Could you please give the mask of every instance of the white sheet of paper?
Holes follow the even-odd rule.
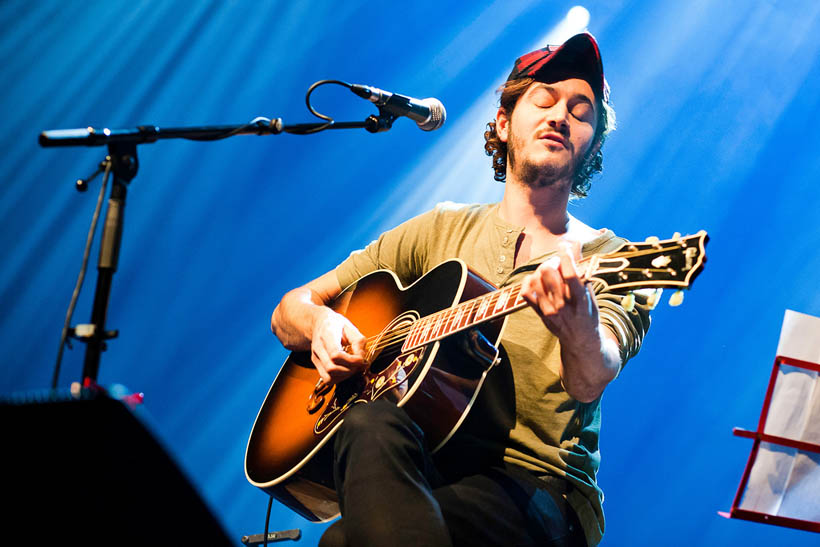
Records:
[[[781,504],[789,479],[796,451],[796,449],[761,442],[756,461],[753,465],[740,507],[742,509],[775,515],[779,512]]]
[[[798,452],[794,459],[794,463],[791,472],[789,483],[786,489],[777,515],[811,521],[820,522],[820,471],[820,454],[805,452]]]
[[[761,443],[756,460],[752,468],[741,505],[743,509],[807,520],[820,521],[820,459],[818,455],[768,443]],[[764,432],[768,434],[820,444],[820,380],[816,372],[796,367],[783,365],[778,372]],[[778,355],[820,364],[820,318],[788,310],[785,314],[777,351]]]
[[[814,363],[820,363],[820,317],[816,317],[791,310],[786,310],[776,355],[784,356]]]

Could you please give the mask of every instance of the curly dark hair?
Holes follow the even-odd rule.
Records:
[[[571,189],[572,197],[582,198],[587,196],[590,188],[593,175],[602,171],[603,165],[602,146],[608,135],[615,127],[615,112],[610,103],[598,100],[598,122],[590,152],[574,176]],[[507,143],[501,141],[497,134],[495,121],[490,121],[484,134],[485,142],[485,153],[492,158],[492,164],[495,180],[502,182],[506,180],[507,159],[508,153]],[[530,77],[507,81],[499,90],[500,96],[499,105],[505,112],[512,113],[519,99],[535,80]]]

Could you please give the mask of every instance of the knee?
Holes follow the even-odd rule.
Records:
[[[418,426],[412,421],[403,409],[388,401],[378,400],[371,403],[354,405],[344,416],[344,422],[340,430],[348,434],[364,434],[370,436],[379,434],[384,431],[400,429],[417,430]]]
[[[337,442],[347,445],[362,440],[372,447],[382,442],[392,443],[399,440],[411,440],[414,444],[423,442],[423,434],[420,428],[410,418],[403,409],[388,401],[378,400],[371,403],[354,405],[344,416],[344,422],[337,433]]]
[[[328,527],[321,537],[317,547],[347,547],[348,545],[341,520],[338,520]]]

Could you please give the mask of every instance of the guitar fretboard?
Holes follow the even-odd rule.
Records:
[[[416,321],[408,334],[401,351],[406,352],[458,332],[513,312],[528,305],[520,293],[522,283],[517,283],[501,289],[494,291],[432,314]]]

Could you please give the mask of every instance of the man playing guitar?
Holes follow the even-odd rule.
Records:
[[[388,232],[330,272],[286,294],[273,313],[270,327],[287,349],[309,352],[323,382],[335,384],[367,367],[365,338],[350,320],[328,307],[350,283],[377,269],[390,269],[407,286],[444,260],[459,257],[486,280],[500,287],[521,281],[528,308],[506,318],[499,346],[499,356],[463,425],[443,448],[432,455],[423,433],[403,409],[385,400],[355,405],[346,415],[334,439],[334,474],[342,517],[327,530],[320,545],[596,545],[603,534],[602,494],[596,483],[601,393],[638,349],[649,324],[647,308],[639,303],[627,311],[621,304],[622,297],[598,289],[577,273],[576,264],[582,257],[615,249],[624,242],[608,230],[594,230],[567,213],[569,198],[586,196],[592,175],[601,170],[601,145],[615,122],[597,43],[590,34],[578,34],[560,46],[540,49],[518,59],[501,93],[500,106],[485,135],[487,153],[492,156],[496,180],[507,181],[501,203],[489,205],[442,204]]]

